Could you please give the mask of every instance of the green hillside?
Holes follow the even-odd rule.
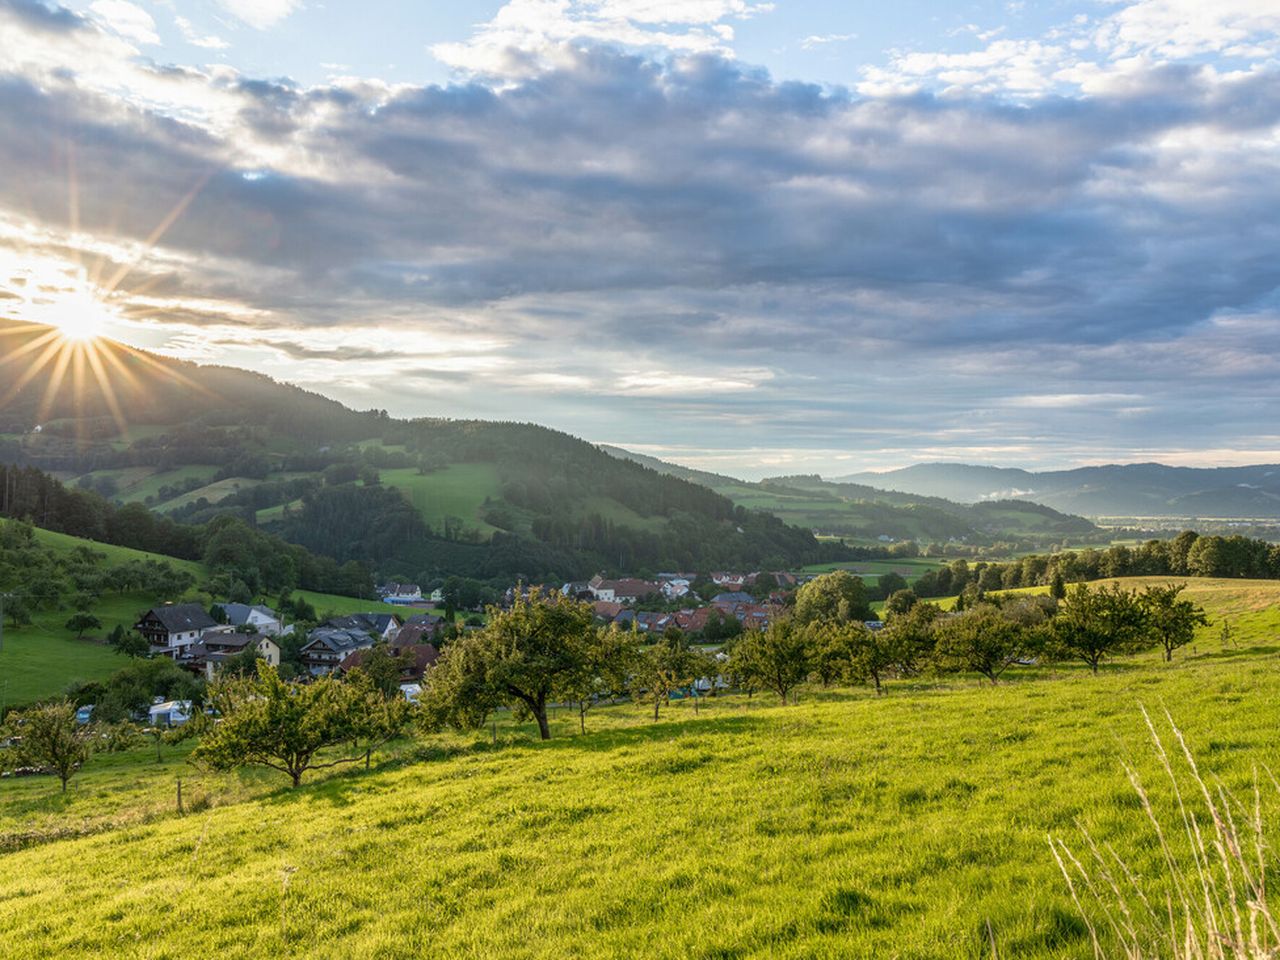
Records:
[[[615,447],[601,446],[610,455],[708,487],[748,509],[766,511],[794,525],[826,535],[878,544],[880,537],[929,543],[956,540],[980,545],[997,541],[1030,541],[1042,543],[1065,538],[1106,540],[1106,535],[1085,518],[1063,514],[1038,504],[1014,499],[965,505],[935,496],[914,495],[852,483],[827,481],[817,476],[791,476],[748,482],[721,475],[694,470]]]
[[[1131,867],[1156,905],[1171,891],[1158,846],[1122,766],[1131,763],[1150,790],[1175,852],[1183,853],[1176,805],[1149,742],[1139,707],[1167,705],[1209,781],[1250,799],[1255,769],[1280,765],[1280,664],[1267,646],[1180,656],[1169,666],[1150,656],[1120,661],[1095,678],[1078,669],[1022,670],[996,688],[967,680],[895,682],[882,700],[861,692],[812,692],[790,707],[760,695],[673,705],[658,725],[632,704],[593,710],[585,737],[568,714],[554,718],[554,740],[537,744],[529,727],[502,721],[496,737],[443,735],[392,746],[373,770],[324,775],[292,792],[270,773],[208,775],[182,762],[186,747],[172,747],[159,765],[151,748],[94,759],[63,798],[49,777],[15,781],[0,790],[0,851],[0,921],[7,957],[335,957],[684,958],[1003,957],[1087,960],[1095,951],[1046,843],[1051,835],[1088,857],[1081,828]],[[1272,839],[1280,826],[1280,796],[1266,785],[1260,811]],[[187,816],[175,813],[176,778],[182,777]]]
[[[79,547],[88,548],[105,556],[101,566],[106,570],[129,561],[160,561],[193,575],[197,587],[181,597],[158,597],[140,593],[106,594],[93,604],[91,611],[102,623],[102,628],[78,640],[65,626],[72,609],[33,610],[31,624],[16,629],[6,624],[0,656],[0,698],[9,706],[59,694],[74,682],[105,679],[128,662],[101,641],[117,624],[130,628],[140,611],[161,602],[194,599],[206,605],[217,599],[200,590],[210,573],[200,564],[117,546],[107,545],[36,528],[36,541],[64,555]],[[397,612],[404,616],[404,609],[369,600],[297,590],[296,595],[310,602],[319,614],[329,613],[337,615],[363,611]]]
[[[533,424],[434,419],[397,420],[380,411],[353,411],[331,400],[249,371],[177,361],[101,340],[94,347],[107,356],[106,370],[130,370],[127,383],[103,385],[91,380],[78,392],[40,372],[5,395],[0,412],[0,462],[35,467],[116,501],[144,503],[186,524],[201,524],[230,513],[341,564],[355,561],[376,572],[427,581],[455,574],[497,581],[578,578],[608,567],[625,574],[674,568],[773,567],[845,559],[850,555],[839,543],[819,542],[809,530],[785,525],[766,513],[746,511],[704,486],[612,457],[589,443]],[[5,328],[6,347],[21,352],[46,331],[30,325]]]

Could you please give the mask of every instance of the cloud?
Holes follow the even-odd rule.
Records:
[[[206,35],[200,34],[189,20],[181,16],[175,16],[174,21],[186,41],[194,46],[215,50],[224,50],[230,47],[229,43],[216,35],[210,34]]]
[[[809,35],[800,41],[801,48],[805,50],[811,50],[825,45],[842,43],[857,38],[857,33],[838,33],[840,34]]]
[[[523,77],[565,62],[572,57],[571,48],[581,42],[616,44],[634,48],[656,48],[687,53],[715,52],[731,56],[732,22],[772,11],[774,4],[744,0],[507,0],[490,21],[480,25],[472,37],[464,41],[432,44],[430,52],[449,66],[469,72],[504,77]]]
[[[302,7],[302,0],[218,0],[219,5],[232,15],[258,30],[268,29]]]
[[[92,14],[122,37],[142,44],[158,44],[160,40],[156,30],[155,21],[148,12],[135,4],[122,0],[94,0],[89,9]]]
[[[509,4],[493,23],[533,17],[521,30],[535,70],[430,87],[345,78],[310,87],[212,68],[159,66],[95,20],[19,0],[0,0],[0,46],[15,53],[0,70],[0,275],[46,284],[77,263],[138,341],[189,357],[217,357],[400,414],[534,418],[600,440],[706,450],[797,467],[852,453],[878,464],[930,454],[1030,461],[1188,447],[1251,449],[1280,409],[1280,270],[1272,252],[1280,213],[1280,98],[1274,65],[1227,70],[1155,56],[1122,67],[1100,56],[1089,72],[1073,44],[1096,23],[1032,42],[1001,36],[966,54],[904,53],[886,66],[885,90],[849,91],[778,80],[727,55],[649,42],[653,34],[718,45],[716,29],[763,8],[746,4]],[[617,25],[640,35],[642,51],[617,49]],[[598,41],[574,39],[583,22],[601,27]],[[78,220],[69,221],[68,182],[78,187]],[[8,298],[0,315],[19,319],[25,302]]]

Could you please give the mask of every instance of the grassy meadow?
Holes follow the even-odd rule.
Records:
[[[1159,850],[1122,765],[1132,763],[1168,824],[1178,815],[1140,713],[1144,704],[1161,724],[1167,707],[1207,778],[1245,798],[1258,768],[1280,769],[1280,660],[1258,587],[1206,583],[1202,589],[1257,630],[1237,647],[1180,651],[1171,665],[1150,653],[1106,666],[1097,678],[1073,667],[1021,669],[995,688],[967,678],[894,682],[880,700],[863,690],[809,690],[792,706],[758,694],[673,703],[655,725],[636,704],[594,709],[583,736],[571,711],[559,712],[548,744],[506,715],[493,730],[401,741],[375,759],[374,769],[310,775],[297,792],[268,770],[212,775],[184,763],[187,746],[166,747],[160,764],[152,747],[94,759],[63,798],[49,777],[0,782],[0,856],[0,929],[7,931],[6,957],[477,957],[1090,958],[1094,948],[1048,848],[1049,835],[1084,851],[1081,827],[1127,862],[1156,904],[1168,892]],[[1280,829],[1280,794],[1266,787],[1262,812],[1273,840]],[[176,813],[177,777],[183,777],[186,816]]]
[[[479,517],[486,497],[499,498],[501,494],[496,468],[492,463],[461,463],[447,466],[427,474],[420,474],[416,468],[393,469],[379,471],[382,484],[400,490],[419,512],[429,527],[440,530],[448,517],[461,518],[466,528],[477,530],[487,536],[497,530]]]

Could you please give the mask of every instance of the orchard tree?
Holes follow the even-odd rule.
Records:
[[[919,599],[913,590],[909,588],[902,588],[894,591],[887,596],[883,612],[890,617],[907,613],[915,606]]]
[[[901,660],[897,635],[886,629],[873,630],[860,623],[832,623],[815,627],[812,634],[814,657],[820,673],[847,684],[873,684],[877,697],[883,693],[882,680]]]
[[[1143,645],[1149,636],[1146,612],[1133,593],[1114,583],[1094,590],[1082,582],[1069,590],[1052,622],[1052,649],[1060,658],[1083,660],[1096,675],[1101,661],[1118,653],[1133,650]]]
[[[641,656],[636,636],[633,632],[621,630],[615,627],[600,627],[588,642],[586,650],[587,666],[563,686],[563,691],[571,701],[577,703],[580,723],[580,732],[585,734],[585,716],[598,698],[618,696],[626,693]]]
[[[796,594],[794,618],[798,625],[805,626],[817,622],[861,622],[871,619],[872,615],[863,581],[843,569],[817,577],[800,587]]]
[[[256,677],[220,679],[209,688],[208,701],[222,718],[191,754],[193,760],[217,770],[229,770],[245,766],[264,766],[287,774],[296,788],[307,770],[329,768],[358,761],[363,754],[317,759],[322,750],[357,741],[367,732],[366,697],[358,685],[343,683],[326,675],[306,684],[281,680],[275,668],[261,660]]]
[[[682,632],[674,630],[666,632],[638,658],[636,672],[633,678],[633,696],[640,702],[652,702],[654,722],[659,720],[661,706],[668,702],[672,692],[693,685],[702,674],[707,665],[704,658],[689,646]]]
[[[51,769],[59,777],[62,792],[66,792],[68,780],[89,760],[94,734],[90,726],[76,723],[76,706],[67,699],[35,707],[10,717],[8,723],[10,732],[21,738],[18,753],[19,762],[32,766]]]
[[[76,639],[83,639],[84,635],[91,630],[99,630],[102,626],[101,621],[95,616],[86,612],[77,612],[65,623],[65,628],[76,635]]]
[[[936,604],[922,601],[910,604],[903,612],[889,612],[884,630],[888,635],[886,642],[891,644],[895,650],[900,670],[907,675],[918,674],[933,658],[935,642],[934,626],[943,617],[943,612]]]
[[[808,631],[799,623],[788,619],[773,622],[766,629],[747,631],[733,647],[730,655],[733,661],[731,671],[734,675],[745,678],[753,685],[777,693],[784,704],[789,694],[806,680],[814,665]]]
[[[428,687],[431,711],[445,721],[464,726],[478,726],[493,709],[502,705],[527,710],[537,722],[541,739],[550,739],[547,706],[555,697],[569,698],[583,686],[583,674],[593,669],[591,647],[596,635],[593,612],[590,605],[533,590],[527,598],[519,597],[508,611],[490,606],[487,625],[450,643],[430,675]]]
[[[1196,626],[1208,626],[1210,621],[1201,606],[1187,599],[1178,599],[1186,584],[1167,584],[1163,586],[1150,586],[1137,598],[1145,615],[1148,629],[1163,649],[1165,662],[1171,662],[1174,650],[1193,642]]]
[[[1027,626],[1007,617],[994,604],[980,603],[962,613],[939,621],[934,628],[934,663],[942,671],[966,671],[979,673],[994,684],[1010,666],[1033,655],[1039,646],[1040,628]]]

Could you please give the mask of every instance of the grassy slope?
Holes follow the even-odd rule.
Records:
[[[493,533],[497,529],[481,520],[479,515],[486,497],[499,498],[501,494],[496,470],[493,464],[454,464],[425,475],[419,474],[416,468],[409,468],[379,471],[381,482],[385,485],[401,490],[406,498],[418,509],[427,524],[438,531],[449,516],[462,519],[467,528],[475,529],[486,535]]]
[[[945,561],[940,561],[922,558],[903,558],[905,559],[858,561],[810,565],[803,568],[803,573],[818,574],[825,573],[840,569],[847,570],[868,582],[876,582],[881,574],[895,572],[901,574],[909,583],[913,583],[926,573],[930,571],[946,565]]]
[[[0,832],[70,829],[109,806],[120,827],[95,835],[36,846],[2,857],[0,919],[12,958],[97,956],[178,958],[198,953],[230,958],[288,955],[322,957],[989,957],[988,922],[1002,957],[1086,958],[1093,953],[1044,842],[1050,832],[1079,846],[1078,820],[1143,873],[1159,877],[1157,856],[1120,765],[1129,758],[1153,787],[1163,813],[1173,816],[1144,732],[1138,704],[1169,704],[1207,772],[1237,791],[1249,786],[1253,765],[1280,763],[1279,663],[1254,651],[1161,664],[1149,657],[1113,667],[1096,679],[1074,670],[989,688],[967,682],[895,689],[881,701],[860,692],[806,698],[799,706],[779,707],[764,699],[721,698],[695,718],[686,703],[652,726],[633,705],[591,714],[597,733],[571,736],[572,720],[562,715],[549,745],[518,739],[496,749],[458,736],[384,769],[321,779],[293,794],[258,774],[212,778],[187,769],[187,796],[216,806],[181,820],[169,814],[179,764],[151,765],[145,752],[83,774],[65,800],[48,779],[24,780],[0,792]],[[1272,824],[1280,810],[1267,798]]]
[[[138,612],[163,599],[141,594],[105,595],[92,611],[103,622],[103,630],[80,641],[64,627],[71,610],[36,611],[31,625],[17,630],[6,627],[0,658],[0,693],[5,704],[20,704],[61,693],[71,682],[104,679],[128,662],[99,641],[118,623],[128,627],[135,623]],[[107,567],[131,560],[153,559],[168,562],[195,575],[198,587],[209,577],[203,565],[131,549],[102,544],[44,530],[35,531],[39,542],[65,553],[82,544],[105,555]],[[404,618],[419,611],[353,598],[299,591],[321,613],[345,614],[364,611],[397,612]],[[196,599],[205,604],[212,598],[197,591],[187,598],[166,599]]]

